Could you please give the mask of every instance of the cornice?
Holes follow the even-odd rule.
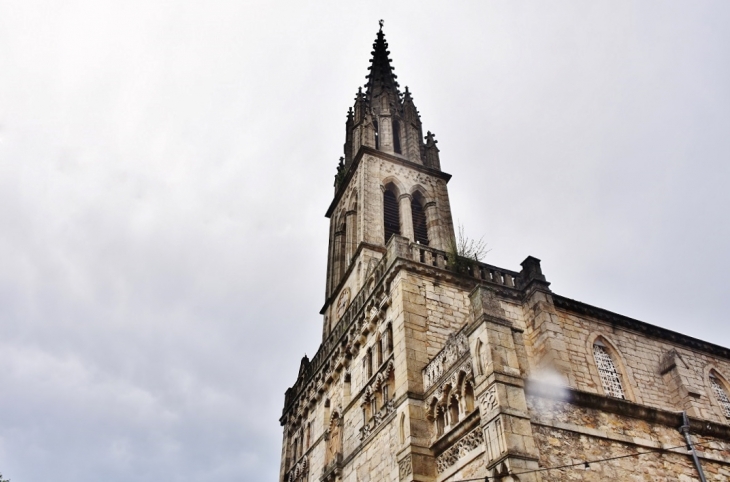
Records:
[[[615,313],[558,295],[553,294],[553,301],[556,308],[582,315],[592,317],[646,336],[670,342],[674,344],[730,360],[730,349],[686,335]]]
[[[526,384],[527,395],[555,400],[582,407],[620,415],[672,427],[678,428],[683,424],[682,413],[664,410],[620,399],[582,391],[567,387],[560,387],[527,379]],[[690,430],[695,434],[720,438],[730,440],[730,425],[722,424],[706,420],[690,417]]]

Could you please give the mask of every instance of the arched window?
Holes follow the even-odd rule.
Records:
[[[411,207],[413,224],[414,236],[416,242],[427,246],[429,243],[425,211],[423,207],[423,198],[420,192],[415,192],[411,200]]]
[[[292,453],[292,463],[295,463],[298,459],[298,437],[294,439]]]
[[[368,348],[366,354],[366,356],[364,360],[365,364],[365,374],[367,379],[369,379],[372,375],[373,366],[372,359],[372,348]]]
[[[386,379],[383,383],[383,406],[394,396],[394,391],[395,387],[393,370],[390,370]]]
[[[393,235],[400,235],[400,222],[398,201],[394,192],[390,189],[386,189],[384,193],[384,241],[386,245]]]
[[[377,120],[374,119],[373,122],[374,133],[375,141],[375,148],[378,149],[380,148],[379,133],[379,128]]]
[[[449,412],[449,423],[450,427],[454,427],[459,421],[459,413],[458,400],[456,396],[452,396],[450,400],[449,407],[448,406]]]
[[[711,371],[709,375],[709,379],[712,390],[717,401],[721,407],[725,416],[730,419],[730,399],[726,391],[723,383],[715,373],[714,371]]]
[[[482,343],[481,339],[478,339],[476,345],[475,353],[476,361],[476,375],[483,375],[484,369],[482,362]]]
[[[606,395],[616,398],[622,399],[626,398],[624,392],[620,374],[617,369],[615,364],[605,345],[599,338],[594,343],[593,347],[594,357],[603,389]]]
[[[445,409],[441,406],[437,406],[435,409],[436,415],[435,413],[436,421],[436,431],[437,437],[443,435],[445,427]]]
[[[383,362],[383,341],[380,337],[376,340],[377,360],[376,366],[380,366]]]
[[[393,137],[394,153],[401,154],[400,130],[400,124],[397,119],[393,119],[392,125],[393,129]]]
[[[464,397],[465,413],[471,413],[474,409],[474,393],[471,382],[467,380],[464,386]]]

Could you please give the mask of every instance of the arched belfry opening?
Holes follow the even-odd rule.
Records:
[[[380,149],[379,128],[378,122],[375,118],[373,121],[375,149]]]
[[[387,244],[392,236],[401,234],[400,219],[398,196],[398,189],[391,183],[386,185],[383,195],[383,208],[384,230],[384,244]]]
[[[414,240],[418,243],[424,245],[429,245],[428,233],[426,216],[424,207],[425,201],[422,194],[418,191],[416,191],[411,198],[411,206],[414,235]]]
[[[394,151],[397,155],[402,153],[401,149],[400,130],[400,122],[394,118],[392,122],[393,134],[393,143]]]

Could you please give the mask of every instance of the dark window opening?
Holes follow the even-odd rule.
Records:
[[[398,201],[394,193],[387,189],[384,193],[384,233],[385,243],[386,245],[393,235],[400,235],[400,226]]]
[[[374,133],[375,141],[375,148],[379,150],[379,131],[378,124],[377,120],[373,120]]]
[[[401,154],[400,130],[400,125],[398,119],[393,119],[393,138],[394,150],[396,154]]]
[[[414,236],[417,243],[427,246],[429,243],[427,229],[426,216],[420,201],[414,196],[411,202],[411,207],[413,220]]]

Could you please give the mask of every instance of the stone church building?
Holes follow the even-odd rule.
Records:
[[[347,116],[344,154],[337,171],[334,197],[325,215],[331,220],[321,347],[311,360],[303,358],[295,384],[286,391],[281,424],[284,432],[279,482],[473,481],[681,481],[705,480],[730,481],[730,350],[562,296],[552,289],[538,259],[528,256],[516,271],[454,256],[455,235],[447,187],[450,175],[443,171],[436,142],[430,131],[424,136],[419,114],[409,90],[399,90],[382,29],[377,34],[365,90],[359,90]]]

